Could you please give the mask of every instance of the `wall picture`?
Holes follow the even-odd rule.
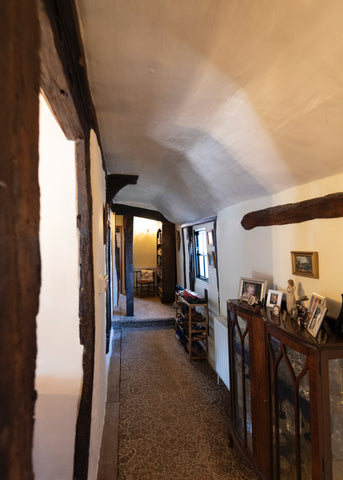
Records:
[[[292,269],[292,274],[296,275],[314,278],[319,278],[318,257],[318,252],[311,252],[291,251]]]
[[[215,252],[213,251],[209,252],[208,253],[208,262],[210,267],[212,267],[216,268],[216,259]]]
[[[209,247],[214,246],[214,232],[212,228],[211,230],[207,231],[207,242]]]

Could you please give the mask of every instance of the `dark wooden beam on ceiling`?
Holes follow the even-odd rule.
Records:
[[[73,0],[65,0],[62,2],[58,0],[42,0],[51,24],[54,35],[54,42],[63,66],[65,75],[68,85],[68,89],[64,89],[62,85],[60,90],[65,90],[67,94],[70,92],[73,98],[84,132],[88,132],[92,128],[96,133],[100,144],[100,138],[96,115],[90,92],[84,54],[82,44],[76,8]]]
[[[138,175],[111,174],[107,174],[106,177],[106,200],[108,204],[113,200],[115,196],[121,189],[127,185],[133,185],[137,184],[138,179]]]
[[[112,203],[111,210],[118,215],[130,215],[149,219],[163,222],[164,223],[170,223],[170,221],[165,218],[159,211],[152,210],[129,206],[122,204],[116,204]]]
[[[85,133],[81,124],[79,118],[68,83],[65,76],[63,65],[57,51],[54,39],[54,35],[49,18],[43,5],[39,1],[39,6],[38,11],[39,15],[40,35],[40,66],[41,72],[40,85],[44,95],[53,113],[65,135],[68,140],[77,140],[85,137]]]
[[[247,230],[260,226],[284,225],[285,224],[299,223],[310,220],[320,218],[337,218],[343,216],[343,193],[340,192],[296,203],[292,203],[251,212],[245,215],[240,224]]]

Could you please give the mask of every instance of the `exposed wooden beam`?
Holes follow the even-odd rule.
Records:
[[[125,218],[125,276],[126,298],[126,316],[134,316],[134,293],[133,270],[133,216],[127,215]]]
[[[247,230],[260,226],[283,225],[285,224],[298,223],[319,218],[337,218],[343,216],[343,193],[340,192],[296,203],[291,203],[248,213],[242,218],[241,225]]]
[[[89,458],[89,453],[94,376],[95,334],[95,315],[94,282],[92,222],[92,204],[90,170],[90,161],[89,138],[84,141],[80,139],[76,144],[76,161],[78,196],[78,224],[80,243],[80,281],[79,300],[80,342],[84,347],[82,360],[83,372],[83,380],[76,429],[74,457],[74,466],[73,479],[80,480],[87,477]]]
[[[32,453],[35,397],[34,382],[36,359],[36,316],[38,312],[41,268],[39,245],[39,227],[40,197],[38,176],[39,114],[39,29],[36,0],[5,0],[1,2],[0,82],[1,102],[0,125],[0,200],[1,204],[0,227],[0,366],[0,478],[8,480],[32,480],[34,476],[32,466]]]
[[[79,118],[68,83],[65,76],[63,65],[57,51],[55,44],[53,31],[45,9],[41,3],[39,3],[39,18],[41,43],[40,47],[41,83],[41,88],[47,101],[67,139],[74,140],[84,138],[85,133],[81,124]]]
[[[132,185],[136,184],[139,177],[136,175],[112,174],[108,174],[106,177],[106,200],[108,204],[113,200],[115,196],[121,189],[127,185],[131,184]]]
[[[100,138],[96,115],[90,92],[85,60],[75,4],[73,0],[65,0],[62,2],[58,0],[42,0],[49,18],[54,35],[54,42],[58,53],[62,63],[68,88],[60,88],[68,94],[70,92],[73,98],[78,115],[84,131],[87,135],[92,128],[96,133],[100,144]]]
[[[130,215],[149,219],[159,221],[163,223],[170,223],[159,211],[146,209],[124,205],[125,204],[114,204],[114,202],[111,206],[111,210],[115,213],[119,215]]]

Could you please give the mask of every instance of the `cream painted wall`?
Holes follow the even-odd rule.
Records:
[[[76,188],[74,143],[67,141],[42,96],[40,102],[39,177],[41,200],[40,243],[42,267],[42,280],[39,310],[37,318],[37,342],[38,350],[36,368],[36,382],[35,387],[38,393],[35,412],[33,459],[35,479],[42,480],[55,478],[72,479],[76,419],[82,375],[82,349],[79,339],[79,324],[78,309],[79,293],[78,248],[79,242],[76,224]]]
[[[106,325],[105,312],[105,296],[106,284],[104,279],[105,271],[105,246],[103,243],[103,210],[105,202],[105,175],[102,165],[102,159],[100,150],[95,132],[91,130],[90,139],[91,183],[93,210],[93,254],[94,270],[95,292],[95,357],[94,374],[93,397],[89,459],[89,464],[88,479],[96,479],[98,466],[104,420],[107,388],[107,373],[109,356],[106,357],[105,348],[105,329]]]
[[[275,195],[237,205],[220,211],[218,215],[217,232],[219,265],[221,312],[225,316],[226,308],[226,299],[238,297],[239,277],[244,276],[264,279],[268,279],[268,288],[275,288],[285,291],[288,279],[292,277],[297,286],[296,296],[304,294],[309,296],[314,292],[327,297],[328,314],[334,317],[338,314],[341,303],[340,295],[343,291],[343,258],[340,252],[338,239],[342,238],[343,232],[343,219],[317,219],[301,223],[268,227],[258,227],[249,231],[244,230],[240,224],[242,217],[248,212],[272,206],[296,202],[337,192],[342,190],[343,178],[342,174],[287,190]],[[318,251],[319,257],[319,279],[313,279],[292,275],[290,250],[301,251]]]
[[[136,217],[134,217],[133,247],[133,265],[134,269],[148,267],[156,267],[156,235],[159,223],[153,220]]]
[[[217,265],[219,277],[219,314],[226,319],[226,300],[238,297],[240,276],[267,280],[269,288],[279,289],[285,292],[288,278],[293,278],[297,286],[296,297],[304,295],[310,296],[314,292],[327,297],[328,315],[336,317],[340,310],[343,287],[343,256],[340,251],[339,239],[343,237],[343,219],[317,219],[301,223],[268,227],[258,227],[250,231],[244,230],[240,223],[244,215],[252,211],[283,204],[292,203],[341,191],[343,183],[343,175],[341,174],[310,183],[269,196],[243,203],[221,210],[217,217]],[[291,250],[300,251],[317,251],[319,255],[319,279],[313,279],[292,275]],[[183,260],[182,249],[177,254],[178,283],[183,286],[183,279],[180,275],[182,271]],[[209,300],[215,305],[214,290],[212,286],[214,279],[210,278],[209,285]],[[195,291],[202,292],[204,282],[197,281]],[[188,256],[186,251],[186,266],[188,279]],[[211,364],[211,350],[216,347],[209,343]]]

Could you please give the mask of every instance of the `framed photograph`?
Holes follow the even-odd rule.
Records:
[[[239,290],[239,298],[246,301],[250,304],[256,303],[265,301],[264,300],[266,287],[267,283],[266,281],[246,278],[241,277],[240,281]]]
[[[214,246],[214,233],[213,229],[208,231],[207,232],[207,240],[208,246]]]
[[[307,329],[312,336],[316,337],[322,324],[322,323],[327,311],[327,308],[322,304],[317,304],[315,308],[314,309],[312,317],[310,321],[307,326]]]
[[[208,260],[209,266],[216,268],[216,259],[215,252],[213,251],[209,252],[208,253]]]
[[[319,278],[318,253],[319,252],[307,252],[291,251],[292,267],[292,274],[296,275],[314,278]]]
[[[270,307],[272,308],[275,306],[277,306],[280,310],[283,293],[282,291],[273,290],[269,289],[268,291],[266,303],[266,307]]]
[[[315,309],[319,305],[325,306],[326,301],[325,297],[319,295],[315,293],[312,293],[307,312],[307,315],[306,319],[307,325],[310,323],[313,317]]]

